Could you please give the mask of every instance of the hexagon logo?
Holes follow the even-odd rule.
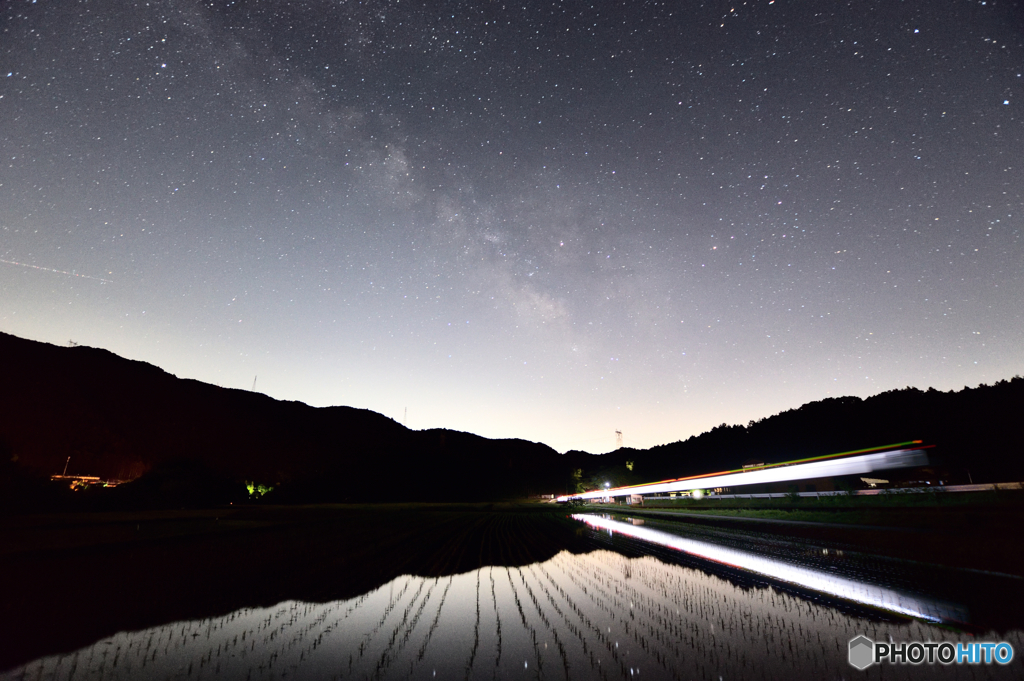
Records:
[[[849,641],[849,664],[859,670],[863,670],[873,664],[874,650],[874,643],[864,635],[861,635]]]

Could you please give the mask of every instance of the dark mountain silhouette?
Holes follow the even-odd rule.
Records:
[[[69,474],[127,479],[149,472],[160,480],[148,482],[152,489],[180,488],[184,480],[227,478],[275,486],[277,500],[323,501],[392,499],[461,500],[505,498],[558,490],[563,484],[556,451],[544,445],[520,440],[491,440],[471,434],[444,430],[413,431],[373,411],[344,407],[314,408],[302,403],[279,401],[258,393],[224,388],[176,377],[146,363],[127,360],[104,350],[80,346],[66,348],[0,334],[0,444],[22,472],[46,476],[61,472],[70,455]],[[182,462],[168,468],[166,461]]]
[[[910,388],[892,390],[864,399],[856,397],[826,398],[743,426],[723,424],[697,436],[646,450],[622,449],[597,458],[582,452],[568,452],[566,457],[584,470],[584,477],[595,481],[605,475],[615,484],[624,476],[626,460],[636,462],[626,484],[637,478],[650,481],[735,469],[754,458],[766,463],[778,462],[921,439],[935,448],[930,452],[936,470],[955,483],[1022,481],[1024,477],[1024,378],[1018,376],[995,384],[948,392]],[[886,474],[899,479],[900,473]]]
[[[116,490],[127,499],[191,498],[194,505],[229,500],[245,479],[273,487],[275,501],[486,500],[571,491],[575,469],[594,486],[606,478],[616,484],[643,482],[736,468],[752,458],[772,462],[918,439],[935,446],[935,460],[960,481],[988,482],[1024,479],[1024,459],[1020,437],[1024,398],[1024,378],[952,392],[906,388],[863,399],[854,397],[828,398],[743,426],[725,424],[687,440],[643,450],[624,449],[601,456],[575,451],[560,455],[546,445],[519,440],[494,440],[450,430],[412,431],[376,412],[346,407],[319,408],[176,377],[146,363],[124,359],[104,350],[86,347],[60,347],[0,333],[0,482],[6,489],[35,494],[41,488],[38,479],[62,471],[70,455],[69,474],[140,480]]]

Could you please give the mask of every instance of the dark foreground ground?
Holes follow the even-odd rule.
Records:
[[[7,516],[0,518],[0,602],[5,617],[0,618],[0,671],[48,654],[70,651],[118,631],[140,629],[174,621],[222,615],[243,607],[268,606],[288,599],[322,602],[364,594],[400,575],[436,576],[461,573],[488,565],[520,566],[546,560],[564,550],[580,553],[607,546],[567,516],[568,509],[542,504],[389,505],[285,507],[257,506],[197,510]],[[1024,576],[1024,552],[1017,538],[1024,515],[1020,504],[952,510],[888,509],[873,525],[791,522],[713,517],[679,517],[673,522],[739,530],[747,535],[800,540],[927,564]]]

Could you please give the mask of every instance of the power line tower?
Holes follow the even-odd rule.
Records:
[[[623,446],[623,434],[621,430],[615,430],[616,440],[616,448],[620,450]]]

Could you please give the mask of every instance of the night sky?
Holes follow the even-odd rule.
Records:
[[[830,396],[871,394],[907,386],[957,389],[1024,374],[1024,9],[1019,2],[950,0],[941,2],[765,0],[755,2],[225,1],[8,0],[0,18],[0,330],[43,341],[96,346],[210,383],[264,392],[277,398],[373,409],[415,428],[444,427],[598,452],[613,449],[620,429],[626,445],[646,447],[685,438],[723,422],[742,423]]]

